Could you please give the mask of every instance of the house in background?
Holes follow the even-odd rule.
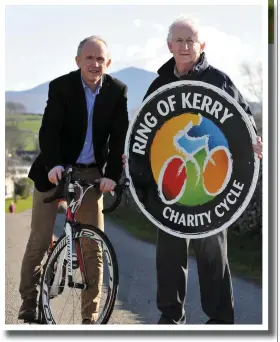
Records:
[[[29,171],[31,167],[31,164],[22,161],[21,159],[17,158],[8,157],[6,160],[5,179],[5,199],[14,197],[14,183],[23,178],[27,178],[28,176]]]
[[[14,182],[12,178],[8,176],[8,178],[6,175],[5,180],[5,199],[12,198],[14,194]]]
[[[22,165],[18,165],[8,166],[7,169],[7,175],[8,175],[16,181],[17,181],[22,178],[27,178],[28,176],[29,171],[31,167],[31,165],[27,164],[29,165],[20,164]]]
[[[16,155],[22,159],[32,163],[35,159],[37,157],[38,153],[37,151],[29,151],[17,149],[16,154]]]

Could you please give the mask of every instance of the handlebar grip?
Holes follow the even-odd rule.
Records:
[[[129,186],[129,182],[130,183],[128,178],[125,178],[123,183],[116,186],[114,190],[116,194],[116,198],[115,200],[110,207],[103,209],[102,212],[104,214],[106,214],[115,210],[120,204],[122,199],[122,195],[126,187],[127,188]]]
[[[49,197],[44,199],[43,202],[45,203],[49,203],[54,201],[55,199],[56,201],[56,197],[57,196],[53,195]]]
[[[102,213],[105,214],[106,214],[115,210],[119,205],[121,201],[122,197],[122,193],[124,189],[123,187],[116,186],[114,190],[116,194],[116,199],[112,204],[111,206],[102,210]]]
[[[65,182],[65,177],[62,176],[62,177],[57,186],[56,185],[56,190],[54,194],[49,197],[46,198],[42,201],[45,203],[50,203],[56,200],[57,199],[64,199],[65,197],[65,188],[64,190]]]

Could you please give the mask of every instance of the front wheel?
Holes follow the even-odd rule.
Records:
[[[45,324],[81,324],[82,319],[81,314],[81,299],[82,291],[88,291],[83,289],[73,288],[68,286],[67,271],[67,239],[64,234],[56,243],[46,262],[41,280],[40,291],[41,291],[40,300],[40,305],[42,320]],[[82,274],[80,265],[76,258],[77,254],[75,248],[77,242],[82,246],[83,239],[91,239],[97,243],[102,256],[103,280],[102,287],[98,297],[99,307],[98,316],[94,324],[105,324],[108,322],[113,310],[118,290],[119,278],[118,264],[115,251],[110,241],[106,235],[96,227],[88,225],[81,224],[74,227],[72,244],[73,248],[72,264],[73,283],[85,284],[86,282]],[[94,283],[95,279],[91,279],[91,283]],[[83,252],[81,247],[81,255],[83,256]]]

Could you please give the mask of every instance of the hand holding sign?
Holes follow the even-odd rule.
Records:
[[[263,155],[262,152],[262,147],[263,145],[262,140],[260,136],[257,136],[257,144],[253,144],[253,148],[255,153],[257,153],[259,159],[261,159]]]

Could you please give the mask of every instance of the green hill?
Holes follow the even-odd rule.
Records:
[[[6,113],[6,141],[13,135],[20,139],[20,144],[19,148],[23,148],[24,150],[31,151],[36,150],[36,146],[38,138],[38,133],[41,126],[42,115],[29,114],[16,114]]]

